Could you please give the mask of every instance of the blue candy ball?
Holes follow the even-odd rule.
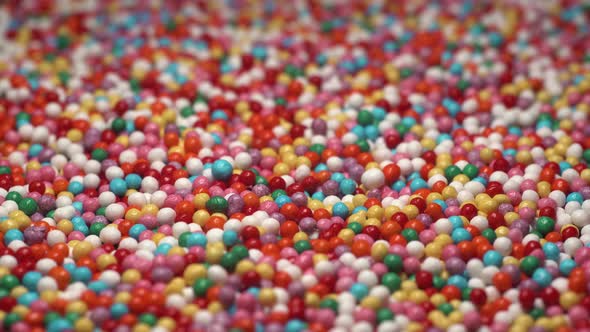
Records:
[[[547,287],[551,284],[552,280],[552,276],[551,275],[546,269],[542,268],[537,268],[534,272],[532,278],[536,283],[542,287]]]
[[[232,175],[233,169],[232,165],[227,161],[222,159],[219,159],[213,163],[212,169],[212,173],[215,179],[220,180],[227,180]]]
[[[494,250],[490,250],[484,254],[483,261],[485,266],[494,266],[501,267],[503,258],[501,254],[498,252]]]
[[[235,245],[238,241],[238,234],[236,231],[232,230],[225,230],[222,236],[223,243],[227,246],[231,246]]]
[[[110,182],[109,186],[109,190],[113,192],[115,195],[120,196],[124,196],[128,188],[127,189],[127,184],[124,179],[119,178],[115,178]]]

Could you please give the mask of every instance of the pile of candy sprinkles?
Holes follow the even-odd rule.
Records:
[[[123,332],[208,331],[256,332],[533,331],[590,331],[590,4],[582,1],[43,1],[4,1],[0,19],[0,330],[12,332],[105,331]]]

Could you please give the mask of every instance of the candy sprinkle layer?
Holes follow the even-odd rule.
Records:
[[[324,332],[469,331],[498,332],[590,332],[590,1],[558,0],[453,1],[273,0],[158,1],[154,0],[3,0],[0,22],[0,332]]]

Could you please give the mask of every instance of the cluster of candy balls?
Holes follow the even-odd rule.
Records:
[[[590,4],[582,1],[53,1],[4,1],[0,19],[0,330],[12,332],[105,331],[121,332],[212,331],[270,332],[521,331],[590,331]]]

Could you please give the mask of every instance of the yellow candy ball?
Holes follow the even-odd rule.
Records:
[[[207,246],[206,251],[206,258],[207,262],[216,264],[220,262],[222,257],[224,253],[224,250],[216,246]]]
[[[432,243],[427,244],[424,250],[425,255],[428,257],[433,257],[440,258],[442,255],[442,251],[443,247],[441,244],[434,242],[430,242]]]
[[[492,199],[484,199],[478,204],[477,205],[479,211],[488,214],[496,210],[498,206],[497,202]]]
[[[207,270],[205,266],[201,264],[192,264],[188,266],[187,267],[183,273],[183,277],[186,285],[193,285],[196,280],[203,277],[207,276]]]
[[[373,310],[377,310],[381,305],[381,301],[378,297],[372,296],[367,296],[361,301],[360,305],[365,308],[367,308]]]
[[[69,312],[77,313],[83,315],[88,309],[87,304],[82,301],[76,301],[69,303],[66,307],[66,312],[71,313]]]
[[[157,323],[157,325],[166,329],[169,331],[174,331],[176,326],[176,321],[169,317],[163,317],[162,319],[161,317]]]
[[[388,251],[388,246],[386,243],[382,242],[377,242],[375,243],[374,243],[371,249],[371,254],[372,258],[376,261],[382,261],[385,256],[387,255]]]
[[[487,163],[491,161],[494,157],[494,154],[492,149],[488,148],[483,148],[480,152],[480,157],[483,161]]]
[[[18,223],[13,219],[8,219],[0,223],[0,232],[5,233],[9,230],[14,229],[18,229],[19,227]]]
[[[224,309],[222,304],[218,301],[212,301],[207,307],[207,311],[208,311],[212,313],[217,313],[223,310]]]
[[[353,240],[355,235],[354,231],[348,228],[344,228],[338,233],[338,237],[342,239],[346,244],[351,244]]]
[[[174,294],[178,294],[182,292],[186,284],[184,279],[179,277],[176,277],[169,282],[165,289],[165,294],[167,295]]]
[[[270,280],[274,277],[274,270],[270,264],[266,263],[262,263],[257,265],[255,269],[258,274],[259,274],[261,278],[265,279]]]
[[[28,292],[28,290],[26,287],[22,286],[17,286],[13,288],[10,293],[12,297],[19,297],[24,294]]]
[[[407,331],[410,332],[419,332],[423,331],[424,328],[421,324],[417,322],[410,322],[406,327]]]
[[[369,208],[367,212],[367,217],[370,218],[375,218],[381,220],[383,216],[384,211],[382,207],[374,205]]]
[[[463,313],[462,313],[459,311],[453,311],[448,315],[448,319],[454,324],[458,324],[462,322],[463,320]]]
[[[446,297],[443,295],[439,293],[435,293],[437,294],[433,294],[430,298],[430,302],[434,305],[438,307],[440,305],[446,303]]]
[[[506,237],[508,235],[509,231],[509,229],[505,226],[499,226],[495,231],[497,237]]]
[[[259,297],[259,301],[262,305],[267,306],[271,306],[275,304],[276,300],[276,296],[274,290],[270,288],[264,288],[260,290]]]
[[[181,247],[177,246],[173,247],[168,251],[167,257],[168,256],[176,255],[183,256],[186,252],[186,248]]]
[[[190,317],[194,316],[194,314],[198,312],[199,309],[197,305],[193,304],[188,304],[182,308],[181,311],[183,315]]]
[[[381,220],[376,218],[369,218],[365,220],[365,221],[361,223],[364,227],[369,226],[373,226],[380,227],[381,225]]]
[[[71,233],[74,229],[74,224],[72,224],[72,222],[66,219],[61,219],[63,220],[58,221],[57,225],[57,229],[58,229],[67,235]]]
[[[519,314],[521,315],[517,316],[514,322],[515,326],[516,324],[520,326],[521,326],[526,329],[527,329],[533,325],[534,323],[534,319],[529,315],[523,314]]]
[[[414,281],[410,280],[403,280],[401,284],[401,289],[405,291],[411,291],[416,290],[418,289],[416,284]]]
[[[132,208],[128,210],[125,215],[125,219],[135,222],[142,216],[144,212],[143,211],[136,208]]]
[[[456,198],[458,193],[457,194],[457,190],[453,187],[448,186],[443,189],[441,193],[444,199]]]
[[[321,300],[318,294],[310,292],[307,292],[304,297],[304,301],[306,305],[306,306],[314,308],[319,306]]]
[[[140,323],[136,325],[135,325],[132,331],[133,332],[149,332],[151,328],[150,326],[144,323]]]
[[[404,301],[406,300],[406,296],[405,292],[401,291],[397,291],[393,293],[391,297],[395,300],[399,302]]]
[[[204,193],[198,193],[193,199],[193,203],[195,204],[195,208],[200,209],[204,209],[208,200],[210,199],[210,196],[208,194]]]
[[[522,150],[518,151],[515,158],[517,162],[527,165],[533,162],[533,158],[531,153],[529,151],[525,150]]]
[[[162,233],[154,233],[152,237],[152,241],[157,245],[166,235]]]
[[[21,305],[19,304],[12,308],[12,313],[14,313],[22,317],[26,315],[27,315],[30,310],[27,306]]]
[[[58,293],[58,292],[51,290],[45,290],[41,292],[40,297],[42,300],[48,303],[52,303],[53,302],[57,299]]]
[[[470,181],[469,177],[463,174],[459,174],[459,175],[454,176],[453,181],[461,182],[459,183],[465,184]]]
[[[311,199],[310,199],[307,206],[308,208],[314,211],[321,208],[324,208],[323,203],[317,200]]]
[[[83,257],[85,257],[94,249],[93,245],[89,242],[85,241],[79,241],[74,247],[72,251],[72,255],[75,261]]]
[[[127,303],[129,302],[131,298],[131,294],[128,292],[119,292],[115,297],[115,302],[120,303]]]
[[[581,296],[578,294],[574,292],[570,291],[567,291],[562,294],[561,295],[559,301],[560,305],[565,309],[569,309],[575,305],[581,300]]]
[[[415,205],[409,204],[402,208],[402,212],[407,216],[409,220],[415,219],[418,215],[420,212],[418,208]]]
[[[297,232],[293,237],[294,244],[295,243],[299,241],[306,240],[308,239],[308,235],[306,233],[299,231],[301,232]]]
[[[512,256],[508,256],[503,258],[503,265],[514,265],[518,266],[519,264],[519,260]]]
[[[504,219],[505,219],[508,225],[510,225],[516,220],[520,217],[518,213],[514,212],[509,212],[504,215]]]
[[[124,271],[121,277],[122,282],[128,284],[134,284],[141,280],[142,276],[140,271],[135,269],[131,269]]]
[[[389,206],[385,208],[384,213],[384,220],[388,220],[396,213],[400,211],[399,207],[395,206]]]
[[[235,271],[238,275],[242,275],[246,273],[255,269],[255,265],[252,261],[248,260],[241,260],[236,266]]]
[[[41,164],[37,161],[33,160],[34,161],[29,161],[26,166],[26,170],[28,171],[35,170],[39,170],[41,168]]]
[[[91,319],[84,317],[79,318],[74,324],[74,330],[77,332],[92,332],[94,329],[94,324]]]
[[[81,141],[84,135],[79,129],[72,129],[67,132],[66,136],[69,140],[73,142],[77,142]]]
[[[97,264],[100,270],[104,270],[105,268],[109,266],[117,263],[117,261],[115,257],[109,254],[101,254],[97,259]]]
[[[453,241],[450,235],[446,234],[440,234],[436,236],[435,240],[438,244],[439,242],[443,247],[452,243],[453,243]]]
[[[210,213],[205,210],[199,210],[195,212],[192,217],[192,222],[197,224],[203,227],[205,226],[207,222],[210,217]]]
[[[546,317],[540,317],[535,323],[535,325],[540,327],[546,330],[551,330],[552,324],[552,322],[550,318]]]

